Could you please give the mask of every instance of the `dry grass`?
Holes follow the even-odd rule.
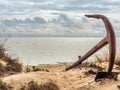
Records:
[[[96,73],[95,71],[91,69],[83,73],[87,76],[90,75],[96,75],[97,71]]]
[[[95,62],[99,63],[104,62],[108,62],[109,60],[109,52],[105,50],[101,53],[103,54],[99,54],[95,55],[94,60],[95,58]]]
[[[102,67],[96,64],[96,62],[85,62],[81,64],[76,67],[77,68],[81,69],[82,68],[92,68],[90,69],[94,68],[92,69],[97,69],[97,71],[102,71],[104,69]]]
[[[0,76],[3,74],[1,73],[4,73],[13,72],[11,73],[16,72],[14,73],[18,72],[21,72],[22,70],[22,63],[19,62],[18,59],[12,59],[9,55],[5,53],[6,51],[6,49],[4,47],[6,40],[5,41],[1,43],[0,41]],[[3,63],[1,63],[2,62],[4,62],[4,66]]]
[[[94,56],[94,61],[91,62],[85,62],[77,66],[76,68],[82,69],[82,68],[90,68],[90,71],[86,71],[87,74],[95,74],[96,72],[104,71],[106,69],[106,66],[104,64],[105,61],[106,63],[109,62],[109,52],[105,50],[102,53],[97,54]],[[118,54],[116,55],[115,62],[114,64],[118,66],[117,68],[120,66],[120,56],[119,56],[120,54]],[[94,70],[92,71],[92,70]],[[93,72],[94,71],[94,72]]]
[[[0,90],[13,90],[13,87],[7,84],[0,79]]]
[[[108,51],[104,51],[103,53],[102,51],[102,54],[95,55],[95,57],[94,58],[96,63],[109,62],[109,52]],[[120,56],[119,52],[116,56],[115,60],[115,64],[119,66],[120,66],[120,58],[119,54]]]
[[[50,80],[50,81],[39,85],[38,83],[32,80],[33,81],[28,82],[28,84],[23,86],[22,86],[20,90],[59,90],[59,88],[54,82]]]
[[[34,66],[32,67],[33,69],[33,71],[44,71],[48,72],[50,71],[46,68],[42,68]]]
[[[6,68],[6,70],[11,71],[17,72],[21,72],[22,70],[22,63],[19,63],[18,60],[15,59],[11,60],[11,61],[7,63]]]
[[[35,66],[28,66],[28,64],[25,68],[25,72],[28,72],[26,73],[30,72],[34,72],[41,71],[50,72],[50,70],[49,69],[44,67],[43,69],[43,67]]]
[[[120,51],[116,57],[115,64],[119,66],[120,66]]]

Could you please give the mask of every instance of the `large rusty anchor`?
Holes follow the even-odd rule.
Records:
[[[107,17],[106,17],[103,15],[97,14],[93,14],[95,15],[84,15],[89,18],[93,18],[102,19],[105,25],[105,26],[107,33],[106,37],[102,40],[95,46],[82,57],[79,57],[79,60],[72,65],[70,67],[66,68],[66,71],[73,68],[78,65],[80,64],[89,57],[97,51],[106,45],[109,44],[109,64],[107,72],[98,72],[98,73],[95,80],[101,78],[103,78],[110,75],[112,71],[114,65],[116,50],[116,40],[114,30],[110,22]]]

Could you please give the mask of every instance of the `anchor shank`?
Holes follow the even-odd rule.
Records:
[[[111,24],[108,19],[105,21],[104,20],[106,27],[108,33],[107,36],[109,44],[109,60],[108,73],[111,73],[112,69],[114,65],[115,58],[116,50],[116,40],[114,30]]]

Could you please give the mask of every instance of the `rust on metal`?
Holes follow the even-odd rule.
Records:
[[[103,15],[97,14],[93,14],[95,15],[84,15],[89,18],[93,18],[102,19],[102,20],[104,23],[106,30],[107,34],[105,38],[103,39],[96,45],[83,56],[84,57],[79,57],[79,60],[74,63],[74,64],[67,68],[66,67],[66,71],[73,68],[78,65],[80,64],[85,60],[92,55],[97,51],[102,48],[106,45],[109,44],[109,64],[107,73],[111,73],[112,71],[112,69],[114,65],[115,56],[116,52],[116,40],[114,30],[110,22],[107,17],[106,17]]]

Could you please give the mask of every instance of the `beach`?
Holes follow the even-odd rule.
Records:
[[[5,77],[2,78],[2,81],[8,84],[9,86],[9,84],[15,88],[12,90],[20,90],[20,88],[28,83],[28,82],[33,81],[38,83],[39,84],[49,82],[49,81],[52,82],[58,86],[59,90],[102,90],[119,90],[120,81],[120,77],[119,73],[117,79],[113,78],[114,79],[103,79],[97,82],[95,80],[96,75],[99,70],[102,69],[104,71],[106,70],[108,62],[103,62],[101,63],[86,63],[82,64],[75,68],[68,71],[65,71],[65,68],[71,65],[69,64],[58,64],[48,65],[48,64],[33,66],[28,66],[24,67],[24,70],[20,73],[13,75],[12,75]],[[114,65],[113,73],[114,72],[119,72],[120,70],[120,66],[116,65]],[[40,89],[35,89],[38,90],[42,90]],[[30,90],[32,90],[31,88]],[[52,90],[51,88],[50,90]],[[54,88],[53,90],[55,90]]]

